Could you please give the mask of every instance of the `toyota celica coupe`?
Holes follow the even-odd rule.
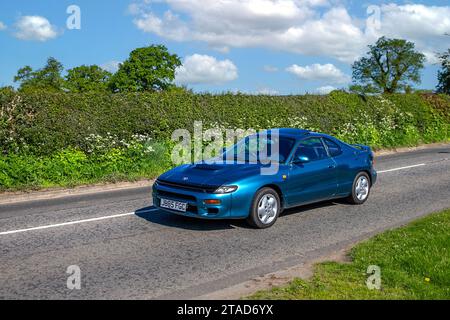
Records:
[[[179,166],[161,175],[153,185],[153,202],[156,207],[162,210],[191,217],[210,219],[246,219],[249,224],[257,228],[267,228],[273,225],[283,210],[307,204],[340,198],[344,198],[353,204],[363,204],[368,199],[371,188],[376,181],[377,174],[374,168],[374,155],[369,146],[347,144],[329,135],[298,129],[273,129],[243,139],[233,146],[223,151],[223,155],[213,161],[204,161]],[[257,143],[251,143],[252,139],[257,139]],[[270,165],[275,169],[269,170]]]

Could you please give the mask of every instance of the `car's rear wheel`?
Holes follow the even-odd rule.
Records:
[[[261,229],[267,228],[272,226],[276,221],[279,215],[281,209],[281,205],[280,200],[278,193],[274,190],[270,188],[262,188],[256,192],[252,204],[247,222],[254,227]]]
[[[366,172],[361,172],[355,177],[352,188],[352,192],[348,198],[346,199],[352,204],[358,204],[356,205],[362,204],[366,202],[369,196],[371,187],[370,178]]]

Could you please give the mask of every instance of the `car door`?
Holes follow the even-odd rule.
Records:
[[[348,156],[346,157],[338,143],[335,142],[328,138],[324,137],[322,138],[328,150],[328,153],[336,163],[336,173],[337,181],[338,185],[337,194],[347,194],[351,190],[354,178],[354,172],[349,167],[349,162],[352,160]],[[355,157],[353,154],[351,156]]]
[[[336,163],[329,155],[320,137],[312,137],[302,140],[299,144],[295,152],[293,160],[290,166],[287,186],[288,202],[290,206],[324,200],[332,198],[337,193],[337,182]]]

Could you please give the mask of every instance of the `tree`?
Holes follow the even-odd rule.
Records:
[[[441,70],[438,71],[438,84],[436,89],[438,93],[443,93],[450,94],[450,49],[448,49],[447,52],[438,55],[438,57],[441,63]]]
[[[18,70],[17,74],[14,78],[14,82],[18,82],[19,80],[22,84],[25,82],[29,82],[32,77],[33,72],[31,67],[30,66],[26,66]]]
[[[17,74],[14,78],[14,82],[20,82],[20,89],[27,89],[31,88],[33,89],[60,90],[63,88],[64,80],[61,75],[63,68],[62,64],[54,58],[50,57],[47,61],[47,64],[41,69],[35,70],[34,72],[30,66],[26,66],[18,70]]]
[[[390,39],[382,37],[373,45],[369,45],[369,50],[366,57],[361,58],[352,65],[353,73],[353,82],[356,84],[351,87],[351,90],[368,92],[373,93],[394,93],[400,91],[411,90],[411,83],[420,83],[420,70],[424,68],[425,57],[422,53],[415,51],[415,47],[414,43],[399,39]]]
[[[104,91],[108,89],[108,83],[112,75],[111,73],[103,69],[96,65],[87,66],[83,64],[82,66],[76,67],[69,70],[66,76],[66,81],[65,86],[69,91],[74,92],[100,91]]]
[[[179,58],[176,54],[170,54],[165,46],[161,45],[153,45],[147,47],[135,49],[130,53],[130,57],[119,66],[119,70],[111,77],[110,87],[113,92],[132,91],[158,91],[165,90],[173,86],[173,81],[175,78],[175,69],[182,64]]]

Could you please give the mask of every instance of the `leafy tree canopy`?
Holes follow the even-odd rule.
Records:
[[[165,90],[173,86],[173,82],[175,78],[175,69],[182,64],[179,58],[176,54],[170,54],[165,46],[161,45],[154,45],[136,49],[130,53],[130,57],[120,65],[118,72],[111,78],[110,86],[113,92],[132,91],[156,91]]]
[[[373,45],[369,45],[369,50],[366,56],[357,61],[352,65],[354,86],[351,87],[352,90],[374,93],[392,93],[400,91],[407,91],[411,90],[411,83],[420,83],[420,71],[424,68],[425,56],[421,53],[416,51],[414,43],[399,39],[390,39],[382,37]]]
[[[440,60],[441,64],[441,70],[438,71],[438,83],[437,88],[436,88],[438,93],[443,93],[450,94],[450,49],[448,49],[447,52],[443,53],[438,56]]]
[[[83,65],[68,70],[66,77],[66,81],[65,86],[69,91],[74,92],[101,91],[106,91],[108,88],[108,83],[112,75],[111,73],[103,69],[96,65],[87,66]]]
[[[30,66],[26,66],[18,70],[17,74],[14,78],[14,82],[20,82],[20,89],[37,89],[54,90],[58,91],[63,88],[64,80],[61,75],[63,68],[62,64],[59,61],[52,57],[47,59],[47,64],[41,69],[35,70],[34,72]]]

